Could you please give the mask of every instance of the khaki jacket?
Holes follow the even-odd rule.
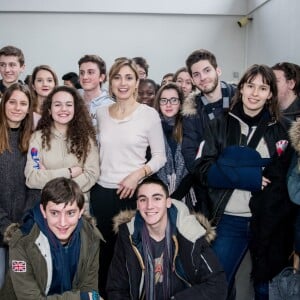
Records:
[[[11,236],[9,243],[9,270],[4,287],[0,292],[0,299],[13,300],[17,299],[20,300],[37,300],[41,299],[54,300],[81,300],[80,292],[90,292],[93,290],[98,290],[99,247],[101,235],[97,228],[88,221],[87,217],[83,217],[83,225],[80,232],[81,236],[81,242],[80,255],[76,273],[73,280],[72,290],[59,295],[55,295],[47,296],[47,291],[50,288],[52,276],[52,262],[49,243],[47,238],[40,231],[37,225],[35,224],[29,234],[24,236],[19,229],[15,230],[17,225],[13,224],[14,228],[10,227],[6,234]],[[25,269],[23,263],[23,272],[12,272],[12,261],[24,262],[26,265]]]

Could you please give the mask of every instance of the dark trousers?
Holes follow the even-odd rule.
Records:
[[[106,298],[106,291],[105,291],[108,272],[109,267],[113,256],[114,251],[114,247],[116,240],[116,236],[113,230],[113,217],[118,214],[121,210],[132,209],[136,209],[136,201],[135,197],[120,200],[119,196],[116,193],[117,189],[111,189],[105,188],[95,183],[95,186],[91,189],[90,198],[91,213],[96,219],[98,228],[104,237],[105,241],[100,243],[99,270],[99,289],[100,295],[104,298]]]

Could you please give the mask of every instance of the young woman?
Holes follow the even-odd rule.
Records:
[[[191,176],[188,174],[181,151],[182,135],[182,118],[180,112],[184,97],[181,88],[174,83],[167,83],[160,88],[157,94],[154,104],[154,108],[156,108],[160,114],[165,141],[165,145],[167,160],[166,164],[157,172],[158,177],[166,184],[172,197],[181,201],[188,193],[189,197],[184,199],[191,208],[196,199],[193,190],[190,190],[192,182],[191,181]]]
[[[174,75],[173,81],[182,89],[184,96],[185,99],[194,89],[194,87],[192,79],[186,67],[183,67],[176,71],[176,72]]]
[[[32,73],[31,80],[31,89],[34,102],[33,108],[35,113],[33,114],[34,120],[34,128],[36,128],[38,122],[41,117],[43,103],[46,98],[53,89],[54,87],[58,85],[58,79],[56,74],[50,66],[46,65],[40,65],[35,67]]]
[[[138,89],[138,95],[137,100],[139,103],[146,104],[151,107],[153,107],[153,104],[158,88],[157,84],[151,79],[145,78],[147,79],[140,79]]]
[[[100,260],[101,270],[99,274],[100,278],[100,288],[101,296],[105,291],[105,286],[108,269],[113,253],[115,240],[115,236],[112,230],[112,218],[121,210],[127,208],[135,207],[136,203],[134,195],[135,190],[139,181],[153,173],[157,172],[166,162],[163,134],[160,119],[156,110],[146,105],[137,102],[138,74],[135,63],[131,59],[119,58],[112,66],[109,73],[109,92],[116,102],[108,106],[100,107],[97,112],[97,118],[99,133],[100,165],[100,176],[97,183],[91,192],[91,203],[92,211],[97,220],[97,224],[106,241],[101,249]],[[151,159],[146,163],[146,150],[150,146],[151,152]]]
[[[206,131],[204,141],[200,144],[199,158],[196,163],[195,172],[201,183],[209,187],[211,218],[217,226],[217,238],[212,245],[222,263],[230,285],[232,287],[236,272],[248,248],[250,241],[253,267],[252,276],[254,280],[256,299],[268,299],[268,283],[288,262],[289,253],[292,249],[292,230],[288,231],[292,221],[286,186],[286,175],[290,158],[287,132],[279,121],[279,112],[277,96],[276,78],[272,70],[264,65],[253,65],[245,72],[238,85],[229,114],[224,117],[213,120]],[[256,164],[255,170],[243,169],[249,164],[247,156],[240,160],[236,157],[245,152],[249,153],[249,147],[258,152],[258,158],[252,160],[250,165]],[[235,161],[235,171],[223,171],[222,163],[230,164]],[[259,157],[270,158],[262,174],[263,160]]]
[[[3,283],[6,263],[6,255],[7,249],[3,242],[3,234],[9,224],[16,222],[20,222],[24,212],[31,204],[28,197],[28,192],[25,183],[24,171],[26,160],[26,155],[32,130],[32,103],[29,89],[26,86],[16,83],[9,87],[3,95],[0,107],[0,172],[1,176],[0,185],[0,289]]]
[[[33,189],[42,189],[49,180],[59,177],[73,178],[85,194],[87,201],[89,197],[89,191],[99,177],[99,157],[94,128],[93,128],[89,114],[83,100],[75,89],[65,86],[60,86],[54,88],[43,103],[42,114],[37,130],[32,136],[30,143],[25,171],[26,181],[27,186]]]

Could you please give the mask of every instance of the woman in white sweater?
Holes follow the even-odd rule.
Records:
[[[138,183],[144,178],[158,171],[165,164],[166,159],[163,135],[160,118],[156,110],[144,104],[141,104],[136,101],[138,82],[138,73],[134,62],[129,59],[123,58],[116,60],[109,73],[109,92],[116,102],[109,106],[101,107],[97,110],[97,120],[99,136],[100,162],[100,176],[98,181],[91,191],[91,203],[92,211],[96,218],[98,226],[104,236],[106,243],[101,245],[100,262],[101,267],[100,276],[100,293],[105,296],[105,288],[107,273],[113,252],[115,237],[112,231],[112,219],[120,210],[128,208],[135,208],[135,200],[134,193]],[[146,156],[146,150],[150,146],[151,154],[151,158],[147,163]]]

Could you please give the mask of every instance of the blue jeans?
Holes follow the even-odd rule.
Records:
[[[245,217],[233,216],[224,214],[221,219],[216,229],[217,233],[217,237],[212,246],[222,265],[224,269],[227,279],[229,287],[229,291],[231,290],[234,284],[235,278],[236,273],[248,249],[249,241],[251,236],[250,231],[250,217]]]

